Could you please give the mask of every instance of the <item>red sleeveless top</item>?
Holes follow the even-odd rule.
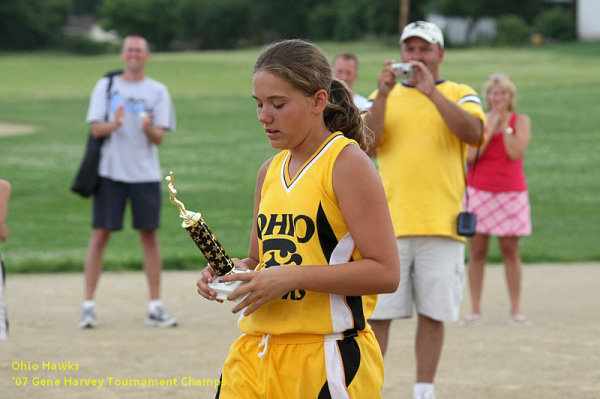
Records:
[[[523,161],[522,157],[514,161],[509,158],[504,145],[503,133],[499,131],[493,133],[489,139],[490,141],[485,151],[479,158],[476,165],[474,174],[472,164],[467,173],[467,185],[482,190],[493,192],[516,191],[527,191],[527,185],[523,168]],[[513,113],[509,121],[509,125],[516,133],[516,124],[517,114]]]

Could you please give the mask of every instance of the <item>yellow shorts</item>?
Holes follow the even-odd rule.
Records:
[[[234,342],[223,367],[222,382],[216,398],[227,399],[273,399],[288,398],[343,399],[380,398],[384,377],[384,366],[380,348],[372,331],[360,332],[357,336],[334,340],[332,336],[296,334],[272,336],[268,335],[263,337],[243,335]]]

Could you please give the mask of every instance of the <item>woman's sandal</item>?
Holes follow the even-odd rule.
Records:
[[[460,321],[460,325],[463,326],[479,326],[483,324],[483,320],[480,314],[469,314]]]
[[[517,327],[527,327],[532,326],[532,322],[527,316],[520,314],[516,314],[518,315],[512,315],[509,319],[509,325]]]

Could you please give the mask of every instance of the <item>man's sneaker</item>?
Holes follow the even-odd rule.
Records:
[[[148,325],[160,327],[172,327],[177,326],[178,322],[176,318],[171,315],[163,306],[157,306],[153,311],[149,311],[147,316],[146,323]]]
[[[79,328],[83,329],[86,328],[91,328],[95,326],[96,324],[96,315],[95,308],[93,307],[82,307],[82,311],[81,318],[79,324]]]

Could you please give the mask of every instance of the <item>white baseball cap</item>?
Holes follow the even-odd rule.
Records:
[[[405,26],[401,34],[400,43],[402,43],[407,39],[411,37],[419,37],[423,39],[432,44],[438,43],[442,49],[444,46],[444,40],[442,31],[440,30],[438,26],[430,22],[422,21],[416,21]]]

